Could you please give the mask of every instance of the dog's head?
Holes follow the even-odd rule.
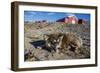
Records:
[[[59,45],[62,39],[62,34],[61,33],[58,33],[54,34],[48,34],[44,36],[45,40],[46,41],[48,46],[51,47],[57,48]]]

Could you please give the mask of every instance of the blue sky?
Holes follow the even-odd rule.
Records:
[[[36,11],[24,11],[24,21],[36,21],[47,20],[49,22],[54,22],[59,19],[66,17],[70,15],[74,15],[75,16],[79,19],[83,19],[89,21],[90,21],[90,14],[76,13],[71,13],[57,12],[50,12]]]

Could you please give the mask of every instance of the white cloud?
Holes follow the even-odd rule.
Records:
[[[73,16],[77,18],[78,19],[75,14],[71,13],[65,14],[68,16]]]
[[[75,14],[69,13],[65,15],[69,16],[75,16]]]
[[[30,14],[36,14],[36,12],[30,12]]]
[[[56,13],[50,12],[52,13],[47,13],[48,15],[52,15]]]

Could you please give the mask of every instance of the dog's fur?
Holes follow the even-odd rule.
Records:
[[[57,48],[64,49],[69,49],[74,52],[78,52],[79,49],[82,45],[82,39],[80,37],[73,33],[65,33],[67,34],[63,34],[61,41],[60,41],[58,46],[57,47]]]
[[[50,34],[45,36],[46,44],[48,47],[52,47],[56,52],[59,52],[59,50],[64,49],[68,49],[68,48],[72,50],[74,52],[76,52],[82,45],[82,39],[80,37],[73,33],[57,33],[55,34]]]

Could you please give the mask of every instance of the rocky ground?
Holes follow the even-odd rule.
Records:
[[[81,25],[77,24],[75,25],[71,24],[59,23],[49,24],[45,24],[45,27],[44,24],[37,24],[37,26],[34,22],[33,24],[25,24],[25,36],[24,34],[25,38],[24,36],[25,41],[24,44],[25,44],[24,48],[25,46],[24,57],[25,57],[25,61],[37,61],[52,60],[62,60],[67,59],[65,60],[70,59],[83,59],[90,58],[90,25],[86,24],[87,25]],[[40,47],[38,46],[37,44],[37,43],[42,45],[39,45],[41,46],[45,43],[44,38],[44,34],[56,33],[60,33],[59,32],[65,33],[66,32],[71,32],[75,33],[80,37],[82,38],[83,44],[81,48],[80,47],[79,52],[77,55],[75,52],[68,50],[66,51],[65,49],[62,53],[50,52],[49,49],[45,49]],[[35,45],[36,45],[39,47],[34,46]]]

